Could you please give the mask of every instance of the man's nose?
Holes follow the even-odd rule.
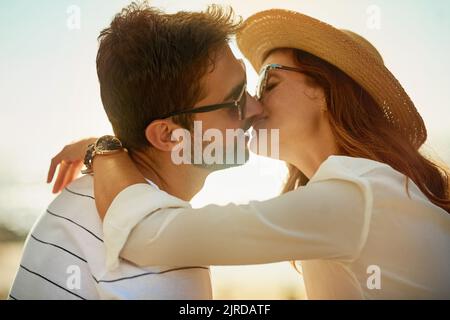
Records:
[[[247,119],[260,115],[263,111],[263,108],[260,102],[255,98],[249,94],[248,93],[247,102],[245,116],[246,120]]]

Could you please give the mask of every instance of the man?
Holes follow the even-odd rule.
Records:
[[[204,162],[175,164],[172,151],[180,142],[173,139],[177,131],[193,132],[193,121],[201,121],[202,131],[214,128],[224,133],[227,129],[248,129],[253,118],[262,111],[260,105],[246,93],[245,69],[234,57],[226,42],[239,26],[234,20],[232,13],[213,6],[203,13],[181,12],[169,15],[144,5],[132,4],[121,11],[114,19],[109,27],[101,32],[97,63],[102,102],[116,136],[120,138],[138,168],[159,195],[154,210],[164,207],[186,207],[189,200],[200,190],[207,176],[214,170],[226,167],[219,162],[214,164]],[[118,256],[131,230],[146,215],[136,214],[125,218],[126,230],[115,236],[112,252],[106,254],[103,239],[109,235],[103,233],[93,196],[93,176],[85,176],[66,187],[50,205],[46,213],[41,216],[28,237],[20,267],[10,293],[12,299],[211,299],[210,271],[206,266],[138,267],[124,260],[115,260],[109,256],[114,253]],[[74,173],[80,164],[64,162],[60,168],[60,172]],[[113,145],[115,140],[104,136],[93,148],[98,152],[102,145]],[[225,155],[235,151],[234,141],[223,146]],[[59,180],[55,187],[58,192],[64,186],[64,181]],[[111,260],[115,262],[114,269],[105,267]],[[57,156],[53,161],[53,170],[59,162]]]

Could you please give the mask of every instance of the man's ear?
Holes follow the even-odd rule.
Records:
[[[146,138],[152,146],[162,151],[172,151],[173,147],[180,142],[172,139],[172,135],[173,131],[180,128],[180,126],[167,119],[159,120],[154,121],[148,125],[145,131]]]

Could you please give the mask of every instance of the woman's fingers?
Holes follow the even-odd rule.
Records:
[[[47,183],[50,183],[53,179],[56,169],[60,162],[57,155],[51,161],[51,163],[49,169],[47,179]]]
[[[59,167],[58,175],[54,185],[53,188],[53,193],[57,193],[61,190],[61,186],[63,183],[65,179],[67,172],[69,169],[70,165],[68,162],[64,161],[62,161]]]
[[[81,172],[81,170],[84,164],[83,161],[77,161],[72,164],[72,165],[74,168],[72,172],[71,178],[70,181],[71,182],[76,179],[77,179]]]
[[[54,193],[58,193],[74,180],[78,177],[80,171],[84,163],[80,160],[76,161],[66,161],[64,160],[58,163],[58,156],[53,159],[57,160],[52,160],[48,176],[48,183],[52,181],[52,180],[59,163],[59,169],[58,173],[52,192]]]
[[[47,177],[47,183],[49,183],[53,180],[57,167],[59,166],[58,174],[52,192],[57,193],[63,189],[68,184],[77,178],[80,170],[83,165],[83,161],[86,150],[89,145],[97,140],[96,138],[86,138],[72,143],[65,146],[51,161]]]
[[[68,162],[70,164],[74,162],[83,161],[87,147],[92,143],[96,142],[96,138],[89,138],[83,139],[72,143],[65,146],[51,161],[47,177],[47,183],[50,183],[52,181],[58,165],[64,161]]]
[[[69,184],[77,178],[80,172],[83,162],[79,161],[75,161],[70,164],[70,167],[67,172],[63,183],[62,184],[60,188],[61,190],[63,189]]]

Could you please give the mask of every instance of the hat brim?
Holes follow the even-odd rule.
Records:
[[[271,9],[254,14],[245,21],[242,28],[237,35],[237,43],[239,48],[255,69],[259,71],[267,55],[273,50],[279,48],[293,48],[302,50],[312,54],[332,64],[349,76],[366,90],[383,110],[385,117],[403,133],[416,148],[420,147],[426,139],[427,134],[424,123],[411,100],[398,81],[385,66],[380,54],[366,39],[354,34],[337,28],[313,18],[297,12],[281,9]]]

